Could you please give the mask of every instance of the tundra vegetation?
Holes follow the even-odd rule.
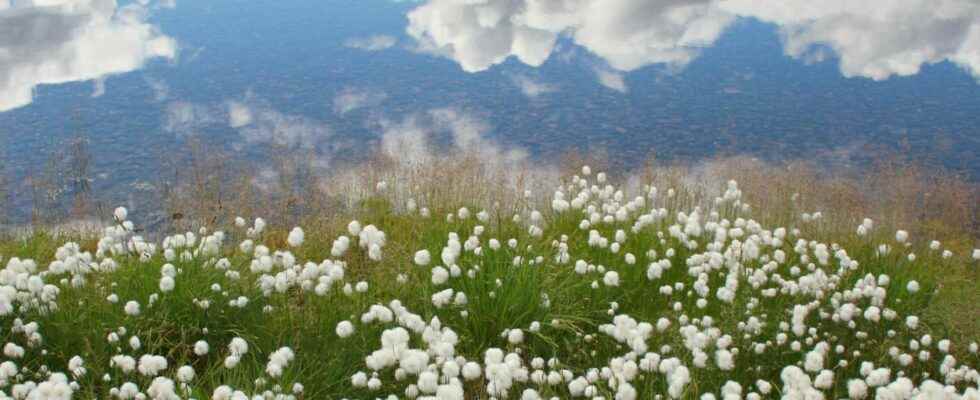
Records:
[[[694,168],[651,166],[628,172],[600,171],[600,161],[567,159],[555,168],[496,166],[486,160],[459,157],[412,165],[385,159],[302,186],[297,164],[282,167],[276,194],[252,195],[248,179],[227,179],[222,168],[204,167],[184,181],[169,183],[159,205],[171,218],[152,232],[142,229],[137,212],[121,207],[94,217],[104,223],[95,232],[40,228],[0,239],[0,397],[20,399],[572,399],[980,399],[978,307],[977,192],[969,183],[894,165],[880,165],[860,178],[823,178],[801,165],[772,166],[745,159],[721,160]]]

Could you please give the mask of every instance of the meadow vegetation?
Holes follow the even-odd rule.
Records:
[[[721,159],[692,166],[652,164],[627,171],[605,160],[569,155],[553,165],[504,165],[463,153],[413,164],[383,156],[321,176],[311,172],[301,156],[279,158],[269,171],[251,170],[205,151],[190,151],[145,204],[163,211],[151,230],[141,227],[137,203],[117,208],[73,204],[102,226],[77,231],[37,219],[29,232],[8,232],[0,244],[0,398],[39,399],[534,399],[980,399],[980,324],[978,193],[975,185],[951,175],[886,161],[855,175],[821,173],[803,163],[773,165],[746,158]]]

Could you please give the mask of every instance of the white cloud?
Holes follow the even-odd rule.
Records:
[[[247,143],[256,144],[271,144],[286,147],[292,149],[314,149],[325,146],[332,135],[332,129],[325,123],[299,115],[285,114],[271,108],[261,106],[251,105],[248,112],[252,115],[252,122],[239,128],[238,132]]]
[[[358,49],[366,51],[378,51],[387,49],[392,47],[397,43],[397,39],[395,37],[387,35],[375,35],[370,37],[358,38],[352,38],[348,39],[344,42],[344,46],[346,47]]]
[[[211,105],[186,102],[170,102],[164,126],[167,131],[183,136],[203,134],[208,129],[227,129],[234,126],[240,140],[229,145],[233,150],[261,150],[276,146],[297,157],[288,159],[292,168],[303,169],[313,177],[324,178],[335,172],[331,168],[337,155],[356,150],[354,157],[369,156],[375,151],[388,156],[403,166],[410,167],[444,157],[468,156],[478,158],[488,171],[504,173],[503,177],[527,181],[526,168],[531,162],[527,152],[521,148],[504,146],[491,137],[492,126],[481,116],[452,107],[431,109],[409,115],[397,120],[381,117],[374,126],[380,137],[376,147],[363,145],[363,140],[352,141],[335,133],[327,123],[298,115],[284,114],[249,92],[237,99]],[[276,190],[282,182],[276,168],[259,168],[259,173],[252,182],[262,189]]]
[[[144,79],[153,92],[154,100],[156,102],[161,102],[167,100],[169,96],[170,88],[164,81],[149,77],[145,77]]]
[[[817,2],[802,0],[765,1],[751,0],[728,0],[721,3],[723,8],[735,14],[754,17],[779,26],[786,54],[797,58],[808,59],[825,46],[839,57],[839,67],[842,74],[848,77],[865,77],[877,80],[886,79],[894,75],[906,76],[918,73],[923,65],[949,61],[961,66],[980,79],[980,2],[973,0],[865,0],[861,1],[829,0]]]
[[[260,168],[251,181],[252,185],[261,191],[267,194],[274,193],[280,189],[279,184],[281,181],[281,177],[279,172],[270,166],[266,166]]]
[[[980,79],[980,3],[975,0],[829,0],[823,1],[801,0],[482,0],[476,1],[428,0],[409,13],[408,34],[416,40],[420,50],[453,59],[466,71],[478,73],[513,56],[527,65],[539,66],[555,52],[556,39],[562,35],[603,60],[613,70],[627,72],[649,65],[663,65],[674,70],[682,68],[699,55],[699,50],[712,45],[737,17],[755,18],[778,25],[787,55],[809,62],[823,59],[831,53],[839,57],[841,74],[848,77],[862,76],[878,80],[918,73],[923,65],[947,61],[955,63]]]
[[[231,101],[227,103],[228,111],[228,118],[229,126],[233,128],[239,128],[252,123],[253,119],[250,108],[242,103],[235,101]]]
[[[244,144],[269,145],[283,146],[292,149],[315,149],[331,147],[330,140],[333,135],[331,127],[326,123],[300,115],[281,113],[262,100],[248,93],[241,101],[231,100],[215,105],[176,101],[168,104],[164,126],[164,130],[181,135],[190,135],[199,134],[202,129],[209,128],[230,127],[236,129],[243,142],[235,145],[239,147]]]
[[[545,94],[554,92],[558,90],[557,86],[551,84],[540,82],[528,76],[519,74],[510,75],[512,81],[526,97],[533,99]]]
[[[335,113],[342,115],[360,108],[377,106],[388,98],[387,94],[383,92],[369,89],[353,88],[348,87],[344,89],[335,96],[333,100],[333,108]]]
[[[529,65],[538,66],[548,59],[559,35],[567,35],[576,43],[603,58],[614,68],[627,71],[653,64],[685,65],[698,54],[700,48],[712,44],[735,17],[721,10],[713,0],[492,0],[476,1],[430,0],[409,13],[408,34],[420,42],[420,47],[446,55],[458,62],[464,70],[471,72],[482,71],[512,56]]]
[[[185,136],[198,134],[200,129],[216,124],[221,120],[221,111],[213,107],[194,103],[179,101],[168,103],[163,129],[166,131],[174,133],[180,136]]]
[[[600,84],[610,89],[623,93],[627,93],[628,88],[625,82],[624,74],[604,67],[596,67],[594,69]]]
[[[28,0],[12,2],[0,0],[0,112],[28,105],[33,101],[33,92],[38,85],[93,80],[139,69],[149,60],[155,58],[173,59],[178,51],[176,40],[162,34],[153,26],[146,22],[148,12],[146,8],[135,2],[119,8],[113,0]]]
[[[300,115],[287,114],[275,109],[265,100],[248,92],[236,99],[210,104],[206,104],[177,101],[168,104],[163,129],[180,137],[187,137],[212,133],[227,133],[230,128],[238,136],[230,138],[229,149],[237,151],[257,152],[274,158],[283,155],[277,152],[286,152],[291,156],[280,160],[291,164],[290,168],[301,168],[310,173],[325,174],[337,155],[347,150],[348,141],[335,135],[330,124]],[[264,167],[265,174],[257,177],[253,183],[262,188],[267,188],[278,179],[274,169]]]
[[[407,163],[421,163],[427,161],[433,157],[432,150],[429,138],[432,133],[430,127],[425,126],[418,115],[412,115],[399,122],[382,121],[382,132],[380,144],[380,150],[385,154]]]
[[[455,108],[450,107],[433,109],[406,117],[401,121],[382,120],[381,125],[382,129],[380,150],[385,154],[404,163],[420,163],[442,156],[459,153],[473,155],[490,164],[508,166],[525,161],[528,156],[524,150],[515,148],[506,148],[488,137],[492,129],[491,125],[483,119],[475,115]]]

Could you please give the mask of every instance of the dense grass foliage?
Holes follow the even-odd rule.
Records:
[[[691,399],[980,398],[976,332],[951,332],[948,320],[926,311],[945,293],[948,275],[976,284],[979,253],[955,254],[941,243],[879,228],[873,220],[855,221],[850,234],[829,238],[820,213],[793,214],[783,226],[763,226],[734,181],[722,186],[714,198],[695,200],[683,189],[640,184],[621,190],[584,167],[582,173],[555,183],[556,191],[547,207],[519,201],[508,204],[434,204],[388,195],[385,182],[356,206],[350,221],[310,221],[305,229],[240,218],[226,226],[205,226],[152,243],[140,236],[122,208],[99,237],[68,239],[41,234],[0,244],[0,336],[5,344],[0,367],[0,389],[5,397],[43,399],[439,398],[520,398]]]

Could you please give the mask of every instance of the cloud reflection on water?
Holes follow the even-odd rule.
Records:
[[[806,61],[822,60],[829,52],[838,58],[840,72],[847,77],[864,77],[878,80],[915,74],[925,65],[949,60],[980,79],[980,3],[973,0],[831,0],[815,2],[810,0],[482,0],[478,1],[428,0],[409,13],[407,31],[425,51],[453,59],[467,72],[482,71],[511,57],[531,66],[539,66],[550,57],[560,36],[565,36],[605,61],[611,69],[625,72],[651,65],[662,65],[672,69],[682,68],[696,58],[702,49],[711,46],[739,18],[753,18],[776,25],[780,32],[785,54]]]
[[[143,67],[148,60],[156,58],[174,59],[179,51],[176,40],[163,34],[153,25],[147,22],[149,5],[134,3],[120,6],[113,0],[0,0],[0,112],[28,105],[32,102],[36,86],[44,84],[56,84],[77,81],[101,80],[108,76],[132,71]]]

